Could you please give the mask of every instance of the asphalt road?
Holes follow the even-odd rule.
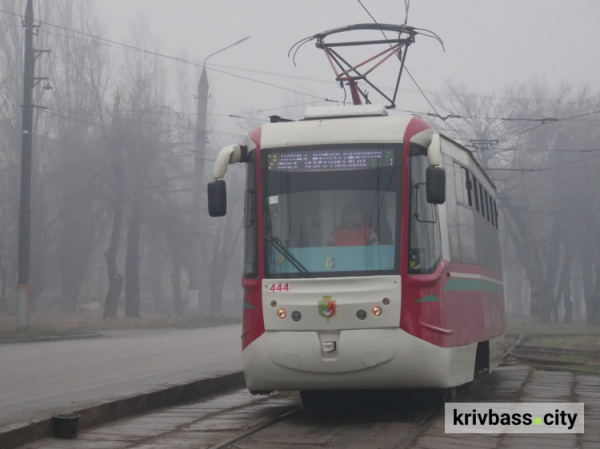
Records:
[[[195,380],[241,369],[241,325],[230,325],[202,329],[106,331],[103,337],[92,339],[10,344],[0,345],[0,429],[7,426],[48,417],[57,412],[64,412],[105,401],[178,383]]]

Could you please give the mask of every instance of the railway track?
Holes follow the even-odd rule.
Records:
[[[312,400],[310,406],[301,406],[265,420],[230,437],[211,446],[210,449],[239,448],[249,449],[263,447],[289,433],[291,443],[295,429],[306,429],[308,433],[323,431],[323,427],[328,421],[339,430],[321,441],[305,442],[306,446],[319,445],[343,445],[347,447],[388,447],[392,438],[392,447],[401,449],[408,448],[421,433],[443,414],[444,405],[439,396],[431,392],[414,392],[402,393],[387,391],[364,391],[362,392],[343,392],[338,395],[330,393],[319,406]],[[456,393],[461,394],[463,389]]]
[[[534,367],[538,367],[555,370],[559,370],[588,373],[593,374],[600,374],[600,350],[595,350],[575,349],[564,347],[549,346],[528,344],[529,341],[535,338],[547,338],[564,337],[562,338],[589,336],[589,334],[545,334],[541,335],[533,334],[531,335],[520,335],[517,340],[504,354],[503,359],[506,360],[512,357],[516,361],[520,361]],[[589,369],[579,367],[575,368],[577,365],[589,367]],[[571,359],[564,360],[565,355],[571,357]],[[573,357],[579,357],[581,360],[573,360]]]
[[[346,392],[328,395],[316,394],[317,401],[308,401],[306,408],[297,393],[283,392],[266,397],[252,396],[244,389],[194,403],[178,406],[114,423],[105,427],[83,432],[82,439],[121,449],[134,449],[139,447],[168,448],[220,449],[224,448],[253,449],[268,447],[312,447],[317,448],[342,447],[350,449],[367,447],[396,448],[436,447],[443,442],[450,447],[461,446],[466,439],[472,439],[467,446],[478,447],[480,436],[449,435],[445,433],[443,406],[439,398],[422,391],[409,393],[381,391]],[[527,364],[502,368],[488,376],[484,375],[458,393],[457,401],[470,402],[515,402],[520,400],[534,402],[552,397],[557,401],[570,400],[575,390],[578,400],[589,399],[587,392],[599,385],[600,378],[587,371],[556,365],[543,366],[527,362]],[[508,361],[524,357],[523,348],[535,351],[548,349],[532,342],[528,335],[515,339],[504,355]],[[590,351],[581,350],[565,351],[555,345],[549,348],[551,354],[590,355]],[[52,446],[48,441],[40,440],[39,449],[68,446]],[[122,437],[123,446],[116,445],[115,440]],[[34,443],[26,449],[38,449]],[[572,447],[570,441],[563,447]],[[97,447],[89,444],[83,447]]]
[[[496,447],[501,449],[513,447],[541,447],[540,436],[508,436],[454,435],[445,433],[443,406],[422,400],[424,396],[419,393],[412,396],[395,396],[390,392],[362,394],[354,393],[344,401],[321,408],[303,407],[298,394],[285,392],[266,397],[251,396],[244,388],[200,401],[159,410],[81,432],[80,439],[67,446],[61,441],[48,439],[27,445],[27,449],[106,447],[121,449],[153,448],[210,449],[221,448],[254,449],[268,447],[328,448],[339,447],[354,449],[367,447],[411,449],[429,447]],[[586,373],[552,372],[548,368],[534,369],[527,365],[501,367],[488,376],[483,376],[459,393],[458,402],[491,402],[586,401],[586,413],[600,415],[600,397],[594,394],[600,386],[600,377]],[[548,439],[549,446],[571,448],[581,447],[575,435],[564,435],[559,442],[555,434]],[[592,448],[600,439],[595,434],[586,432],[583,438]]]
[[[210,447],[212,449],[220,449],[227,448],[236,443],[240,442],[245,439],[258,432],[298,413],[304,409],[302,406],[301,406],[293,410],[283,413],[262,423],[256,424],[258,425],[252,427],[237,435],[227,439],[222,442]]]

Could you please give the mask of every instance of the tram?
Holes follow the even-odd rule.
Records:
[[[243,144],[227,146],[218,154],[208,191],[210,216],[223,216],[226,212],[225,174],[229,164],[244,163],[247,167],[244,215],[245,243],[243,283],[243,369],[248,389],[255,394],[281,390],[425,389],[449,389],[471,382],[478,373],[489,372],[501,361],[506,323],[494,184],[467,149],[440,134],[419,116],[390,116],[380,104],[307,108],[304,120],[268,123],[252,131]]]

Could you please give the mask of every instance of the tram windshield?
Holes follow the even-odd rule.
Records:
[[[398,272],[400,197],[402,152],[399,145],[376,145],[311,147],[266,151],[262,152],[263,228],[265,245],[265,274],[266,278],[345,276],[392,274]]]

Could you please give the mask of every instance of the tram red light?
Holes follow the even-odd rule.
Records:
[[[389,305],[390,303],[390,299],[388,298],[384,298],[382,302],[383,302],[384,305]]]
[[[274,299],[272,302],[271,300],[271,305],[272,307],[276,307],[277,305],[277,303]]]

